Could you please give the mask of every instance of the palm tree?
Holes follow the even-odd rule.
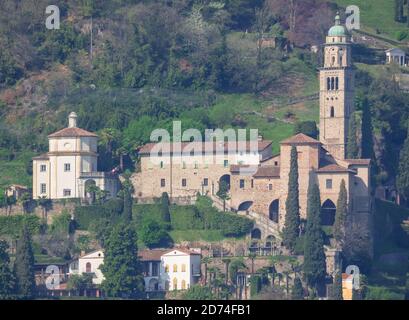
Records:
[[[256,254],[254,253],[249,253],[248,257],[249,257],[250,260],[251,258],[251,272],[253,275],[254,271],[254,261],[256,258]]]
[[[228,277],[229,269],[229,265],[231,261],[231,259],[229,258],[224,258],[222,259],[225,265],[225,283],[227,286],[228,282]]]
[[[41,197],[37,201],[40,206],[41,206],[43,210],[42,213],[42,217],[43,219],[47,219],[47,212],[51,204],[51,200],[49,199],[45,196]]]
[[[204,283],[206,287],[207,284],[208,268],[208,263],[210,262],[210,258],[208,257],[206,257],[202,260],[204,264]]]

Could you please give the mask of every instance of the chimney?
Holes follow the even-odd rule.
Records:
[[[74,128],[77,127],[77,114],[75,112],[71,112],[69,115],[68,119],[69,119],[68,123],[68,127],[70,128]]]

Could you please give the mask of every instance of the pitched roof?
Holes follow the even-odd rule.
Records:
[[[369,165],[371,161],[371,159],[346,159],[345,161],[352,165]]]
[[[49,138],[68,137],[97,137],[97,135],[96,134],[85,130],[80,128],[74,127],[68,127],[51,134],[48,136]]]
[[[317,169],[317,172],[322,173],[345,173],[352,172],[352,171],[337,164],[329,164],[327,165],[326,165]]]
[[[275,178],[280,177],[280,167],[274,166],[261,166],[253,176],[253,177],[258,178]]]
[[[281,142],[281,144],[321,144],[321,142],[302,133],[300,133],[298,134],[293,136]]]
[[[174,252],[178,251],[188,255],[201,255],[201,253],[197,251],[191,249],[185,248],[173,248],[175,249],[168,250],[163,254],[167,254],[166,255],[171,253]]]
[[[181,142],[181,152],[183,152],[187,146],[189,151],[197,151],[195,150],[209,151],[213,151],[214,154],[219,149],[217,141],[209,141],[207,142]],[[160,143],[148,143],[138,149],[139,154],[149,154],[156,145],[160,146]],[[235,142],[223,142],[222,149],[226,152],[228,151],[230,146],[238,151],[242,151],[238,148],[242,147],[234,141]],[[272,141],[266,140],[260,140],[262,141],[257,141],[258,145],[258,152],[262,151],[271,146]],[[174,143],[163,143],[163,152],[168,151],[172,152],[174,148]],[[251,151],[252,144],[248,141],[246,141],[245,152]]]
[[[139,258],[143,261],[159,261],[161,260],[161,256],[169,251],[170,250],[155,249],[153,250],[142,250],[138,252],[138,254]]]

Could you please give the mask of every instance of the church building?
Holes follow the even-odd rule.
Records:
[[[54,133],[48,136],[49,142],[49,152],[33,158],[33,199],[45,198],[49,199],[86,198],[90,198],[95,197],[94,192],[88,192],[93,189],[87,187],[94,186],[107,192],[108,197],[116,195],[119,187],[119,181],[116,174],[97,171],[97,149],[98,135],[77,127],[77,116],[75,112],[69,114],[68,127]]]
[[[255,170],[245,170],[251,167],[241,152],[231,155],[223,151],[213,153],[224,160],[211,163],[193,162],[189,153],[175,154],[172,147],[156,156],[152,154],[155,144],[147,144],[139,149],[140,161],[140,171],[134,174],[132,178],[135,190],[135,196],[139,202],[149,202],[160,197],[163,192],[167,192],[171,200],[176,203],[193,201],[197,193],[207,195],[215,201],[222,182],[228,186],[229,192],[227,207],[235,212],[253,212],[263,216],[277,231],[273,236],[278,237],[284,225],[286,212],[285,205],[287,196],[292,146],[296,148],[298,154],[300,213],[302,219],[306,219],[307,193],[310,178],[319,185],[322,204],[322,225],[334,225],[336,206],[342,179],[345,183],[348,195],[349,221],[363,223],[367,228],[371,210],[370,159],[346,159],[346,152],[349,120],[354,111],[354,72],[351,53],[351,37],[337,14],[334,26],[330,28],[324,46],[324,66],[319,70],[320,88],[319,115],[319,141],[303,134],[298,134],[280,142],[280,154],[274,156],[271,151],[271,141],[259,140],[257,149],[254,155],[260,159]],[[272,235],[259,233],[254,236],[263,239]],[[169,157],[170,161],[159,161],[158,157]]]

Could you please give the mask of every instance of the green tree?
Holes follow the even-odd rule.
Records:
[[[169,198],[168,193],[164,192],[163,194],[162,192],[161,203],[161,209],[162,219],[165,223],[168,230],[169,229],[171,225],[171,218],[169,206]]]
[[[300,229],[299,197],[298,170],[298,158],[296,146],[292,146],[288,188],[288,193],[286,201],[286,211],[285,222],[283,232],[283,241],[285,246],[293,253],[296,243],[297,239],[299,235]]]
[[[357,159],[358,157],[359,151],[359,147],[357,141],[357,125],[356,120],[355,113],[352,113],[350,118],[349,121],[349,128],[348,133],[347,148],[346,153],[347,159]]]
[[[404,14],[404,0],[395,0],[395,21],[400,22],[404,21],[403,20]]]
[[[316,289],[323,283],[326,275],[326,265],[324,249],[324,244],[320,218],[320,210],[321,206],[320,191],[318,186],[310,177],[310,181],[308,189],[307,210],[307,220],[305,236],[304,251],[304,262],[303,267],[306,280],[309,286]]]
[[[166,246],[171,242],[169,235],[166,231],[163,225],[154,220],[148,219],[143,221],[140,227],[140,238],[147,247],[151,248],[161,246]]]
[[[335,217],[335,221],[334,225],[333,230],[334,237],[337,242],[342,245],[345,240],[345,227],[347,215],[348,206],[347,205],[347,192],[344,179],[343,178],[340,185],[340,189],[337,204]]]
[[[315,139],[319,138],[318,137],[318,132],[317,125],[315,121],[300,121],[302,122],[297,122],[294,127],[294,135],[301,133],[302,133]]]
[[[92,279],[92,275],[90,274],[77,275],[73,274],[75,275],[71,275],[67,283],[67,289],[70,290],[74,290],[78,292],[78,295],[82,295],[83,293],[86,297],[86,291],[92,289],[93,287]]]
[[[367,98],[365,98],[362,103],[362,147],[361,158],[366,159],[372,159],[373,157],[373,136],[372,119],[371,115],[370,106]]]
[[[229,198],[229,186],[227,182],[223,180],[221,180],[219,185],[219,189],[216,194],[219,198],[223,200],[223,211],[226,211],[226,200],[230,199]]]
[[[0,241],[0,299],[7,299],[11,298],[14,293],[15,283],[14,276],[10,268],[10,259],[7,251],[9,247],[5,241]]]
[[[105,250],[104,263],[100,268],[105,278],[102,283],[102,287],[108,296],[112,297],[133,298],[139,298],[144,288],[142,275],[138,258],[138,251],[136,243],[136,234],[134,230],[127,225],[121,223],[114,227],[105,244]]]
[[[217,298],[213,295],[211,288],[207,287],[208,286],[192,285],[183,295],[183,299],[186,300],[213,300]]]
[[[297,276],[294,280],[294,284],[292,289],[292,293],[291,296],[292,300],[303,300],[304,298],[304,290],[303,288],[301,279],[298,277]]]
[[[331,290],[331,300],[343,300],[342,287],[342,275],[340,271],[338,271],[335,276],[334,279]]]
[[[409,125],[408,128],[408,133],[406,139],[402,148],[400,152],[399,161],[398,172],[396,180],[397,188],[400,194],[407,200],[409,199]]]
[[[123,209],[123,217],[124,221],[129,222],[132,220],[132,216],[133,198],[132,200],[133,187],[128,173],[126,173],[125,176],[125,180],[123,184],[123,198],[124,202]]]
[[[35,283],[34,264],[34,255],[33,253],[31,237],[27,227],[25,225],[17,242],[16,253],[16,257],[14,265],[17,285],[17,293],[24,299],[31,299],[35,297],[35,291],[36,287]]]

